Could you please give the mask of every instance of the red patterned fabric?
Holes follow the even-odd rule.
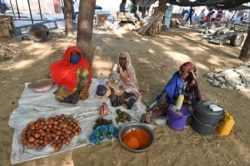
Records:
[[[194,65],[190,62],[187,62],[183,63],[180,67],[180,71],[188,73],[192,72],[190,71],[196,72],[196,68],[195,65]]]
[[[70,90],[72,92],[77,82],[77,77],[76,73],[78,68],[87,68],[89,72],[89,80],[90,84],[92,80],[92,76],[91,67],[89,61],[85,58],[83,56],[80,50],[77,46],[71,46],[67,48],[61,60],[59,60],[50,65],[50,73],[51,71],[53,81],[59,86],[63,86]],[[70,63],[70,55],[72,51],[75,51],[81,54],[81,59],[78,63],[73,65],[73,64]]]
[[[194,64],[190,62],[187,62],[183,63],[180,67],[180,71],[184,72],[189,73],[188,78],[187,76],[186,80],[188,84],[187,85],[187,89],[189,89],[189,87],[193,87],[195,84],[195,82],[192,74],[190,73],[193,72],[196,76],[196,68]]]

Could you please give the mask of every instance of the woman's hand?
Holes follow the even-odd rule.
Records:
[[[119,72],[122,76],[124,72],[121,66],[119,66]]]
[[[196,81],[197,77],[194,71],[193,70],[189,73],[191,73],[194,80]]]

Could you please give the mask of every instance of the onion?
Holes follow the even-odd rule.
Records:
[[[79,134],[81,130],[79,126],[79,122],[71,117],[67,117],[63,114],[59,115],[57,115],[53,117],[51,117],[46,120],[45,119],[41,117],[37,119],[37,120],[33,122],[29,122],[27,125],[22,131],[20,136],[20,140],[22,144],[24,144],[27,148],[31,148],[42,149],[48,145],[52,146],[54,149],[54,151],[58,151],[62,148],[64,144],[66,145],[70,144],[71,141],[74,136]]]
[[[40,137],[40,133],[35,133],[34,136],[35,138],[39,138]]]
[[[31,136],[28,138],[29,143],[30,142],[34,142],[35,140],[35,138]]]

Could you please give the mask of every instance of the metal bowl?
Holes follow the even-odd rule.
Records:
[[[46,92],[50,90],[53,86],[53,81],[52,79],[44,78],[45,79],[36,80],[38,81],[28,84],[28,88],[32,89],[36,92]]]
[[[120,144],[126,149],[131,152],[139,153],[142,152],[149,150],[155,142],[155,134],[153,130],[150,127],[143,123],[139,123],[135,122],[133,123],[129,123],[125,125],[120,129],[118,137]],[[122,138],[123,134],[126,134],[134,130],[143,130],[146,134],[150,140],[148,144],[142,148],[141,147],[137,148],[132,148],[127,146],[125,142],[124,143]],[[139,144],[142,140],[143,141],[142,139],[138,139]]]

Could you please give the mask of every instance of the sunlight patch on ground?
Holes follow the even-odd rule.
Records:
[[[199,51],[204,51],[205,53],[205,49],[200,46],[194,48],[196,49],[194,50]]]
[[[148,49],[148,52],[152,54],[156,52],[155,51],[151,49]]]
[[[197,62],[192,62],[195,63],[197,69],[198,68],[202,68],[204,70],[208,70],[212,67],[211,66],[207,66],[203,63],[200,63],[196,61]]]
[[[30,53],[29,54],[21,55],[24,57],[14,64],[10,64],[8,67],[9,69],[11,68],[17,70],[28,68],[36,64],[37,63],[39,63],[39,61],[47,58],[56,51],[58,50],[53,47],[53,46],[46,43],[34,43],[33,41],[27,40],[23,40],[25,41],[20,41],[26,45],[24,48],[20,48],[26,52]],[[18,42],[17,44],[14,44],[12,45],[18,48],[19,47]],[[63,47],[68,46],[65,42]],[[26,59],[29,58],[29,60]]]
[[[102,41],[108,44],[109,43],[114,39],[108,38],[104,38]]]
[[[28,68],[32,66],[32,64],[36,62],[36,60],[24,60],[22,61],[14,63],[16,64],[12,67],[14,67],[14,69],[21,69]]]
[[[165,48],[167,46],[165,42],[161,42],[161,43],[155,41],[151,41],[152,43],[153,44],[157,46]]]
[[[139,62],[149,64],[150,62],[150,60],[149,62],[147,58],[138,58],[138,60]]]
[[[145,41],[149,41],[146,39],[134,39],[133,41],[139,43],[143,41],[141,40]]]
[[[211,47],[209,47],[206,45],[201,45],[201,44],[197,46],[198,47],[194,47],[198,49],[199,47],[199,49],[203,49],[204,53],[209,52],[211,49]]]
[[[166,53],[166,55],[167,55],[173,59],[177,61],[185,62],[190,61],[190,57],[188,55],[177,52],[173,52],[169,51],[164,53]]]
[[[93,59],[92,66],[93,70],[94,68],[95,73],[91,73],[93,74],[93,77],[97,77],[101,74],[99,73],[103,73],[105,77],[108,77],[109,74],[113,64],[112,62],[104,61],[101,56],[95,55]]]
[[[224,65],[224,63],[221,58],[222,57],[218,57],[217,55],[210,55],[210,58],[207,59],[208,62],[217,66],[221,66],[222,62]],[[223,65],[222,67],[224,67]]]
[[[127,32],[128,34],[128,30],[120,29],[118,30],[113,30],[113,32],[117,37],[122,38],[123,38],[123,37]],[[106,31],[96,30],[93,32],[96,34],[107,34],[107,32]]]
[[[144,37],[141,37],[140,39],[140,43],[142,41],[149,41],[149,39]]]
[[[178,41],[182,41],[183,39],[183,37],[181,36],[172,36],[173,40]]]
[[[51,56],[49,55],[55,51],[53,50],[54,51],[50,51],[53,49],[39,49],[35,50],[28,50],[28,52],[32,52],[32,54],[30,55],[34,56],[35,59],[40,60],[41,60],[49,56]]]

